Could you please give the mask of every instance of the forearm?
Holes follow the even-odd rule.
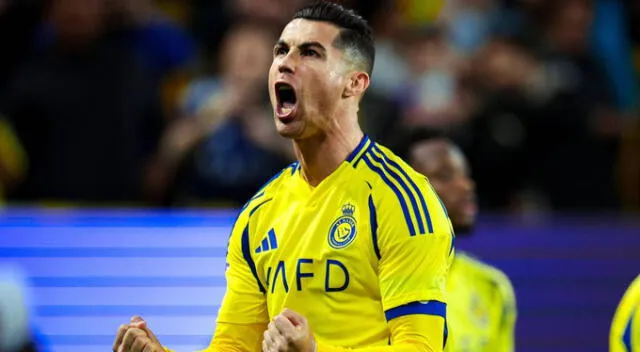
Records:
[[[389,322],[392,338],[392,344],[387,346],[377,346],[358,348],[351,348],[335,347],[321,341],[317,342],[317,352],[443,352],[444,324],[444,319],[438,316],[422,315],[408,315],[394,319]]]

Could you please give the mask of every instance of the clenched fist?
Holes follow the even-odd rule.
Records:
[[[113,347],[113,352],[164,352],[164,349],[150,329],[148,327],[146,322],[140,316],[134,316],[131,320],[130,324],[124,324],[119,327]]]
[[[264,333],[264,338],[262,346],[264,352],[316,352],[316,342],[305,317],[286,308],[281,314],[277,316],[269,323],[268,328]]]

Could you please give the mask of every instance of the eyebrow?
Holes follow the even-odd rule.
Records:
[[[326,52],[326,48],[319,42],[315,41],[311,41],[309,42],[303,42],[298,46],[302,49],[306,49],[314,47],[324,52]],[[288,48],[289,44],[285,41],[281,39],[279,40],[278,40],[275,46],[276,47],[284,47]]]

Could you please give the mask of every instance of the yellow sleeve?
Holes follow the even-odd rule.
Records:
[[[268,201],[268,199],[254,198],[244,207],[234,226],[229,240],[227,256],[227,266],[225,274],[227,282],[225,295],[218,313],[214,336],[206,352],[257,352],[261,351],[262,338],[269,322],[264,288],[257,275],[255,264],[251,256],[249,236],[251,229],[250,217],[255,215],[257,209]]]
[[[257,274],[257,270],[250,250],[251,216],[258,216],[254,213],[263,203],[262,199],[257,199],[244,208],[235,224],[229,240],[227,256],[227,265],[225,276],[227,281],[226,290],[217,318],[217,323],[244,324],[268,324],[269,319],[266,302],[265,289]]]
[[[431,315],[405,315],[389,322],[389,327],[391,334],[391,345],[350,349],[332,346],[319,341],[317,345],[317,352],[410,352],[439,352],[443,351],[443,337],[442,332],[444,328],[444,320],[439,317]]]
[[[632,317],[631,326],[632,330],[631,335],[631,339],[630,343],[632,347],[632,351],[640,351],[640,300],[636,307],[634,316]]]
[[[610,333],[610,352],[626,352],[640,350],[640,274],[635,279],[629,286],[623,296],[615,312],[612,323]]]
[[[500,296],[502,303],[500,306],[501,310],[501,319],[499,329],[492,344],[493,346],[488,350],[499,352],[512,352],[515,348],[515,327],[517,316],[516,300],[514,291],[510,281],[504,274],[500,273],[500,277],[497,282]]]
[[[624,330],[622,337],[622,341],[624,346],[626,347],[626,351],[631,352],[640,351],[640,296],[638,296],[636,304],[632,311]]]
[[[453,234],[450,222],[442,205],[426,179],[422,177],[411,181],[420,192],[413,192],[410,197],[391,191],[384,194],[377,204],[379,259],[379,281],[383,307],[389,321],[395,317],[408,314],[433,314],[445,317],[446,303],[446,279],[453,256]],[[420,304],[409,307],[405,306],[413,303],[429,301],[431,304]],[[410,205],[415,202],[419,212],[413,211]]]

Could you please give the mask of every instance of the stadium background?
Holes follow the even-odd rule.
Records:
[[[223,270],[226,239],[237,209],[270,175],[293,159],[289,145],[275,135],[264,90],[272,43],[278,31],[302,0],[157,1],[143,0],[0,0],[0,37],[5,48],[0,56],[0,254],[0,318],[21,304],[6,293],[17,286],[29,309],[27,325],[36,332],[43,351],[108,351],[117,326],[134,314],[144,314],[165,343],[183,352],[205,347],[213,330],[216,308],[224,289]],[[504,270],[513,280],[519,311],[516,342],[518,351],[605,351],[612,314],[627,285],[640,271],[640,126],[638,118],[640,7],[633,1],[595,0],[463,0],[347,1],[372,21],[379,39],[373,84],[363,103],[361,122],[370,136],[392,147],[402,128],[443,128],[468,154],[476,181],[482,213],[476,234],[458,245]],[[0,324],[0,342],[4,341],[19,326]]]

